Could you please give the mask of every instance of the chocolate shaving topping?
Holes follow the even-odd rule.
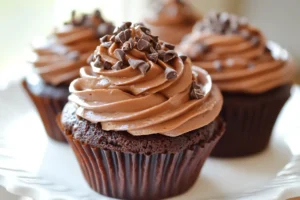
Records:
[[[184,55],[180,55],[179,58],[181,58],[181,59],[184,63],[187,59],[187,56]]]
[[[132,24],[131,22],[123,22],[123,23],[120,27],[121,30],[125,30],[130,28]]]
[[[128,29],[126,30],[125,31],[125,37],[126,41],[130,39],[131,37],[131,33],[133,32],[129,29]]]
[[[208,14],[206,18],[199,22],[195,25],[194,30],[205,31],[207,31],[219,34],[234,34],[238,32],[240,28],[241,27],[247,24],[247,20],[244,18],[240,18],[235,15],[232,15],[225,12],[220,13],[212,12]]]
[[[142,31],[147,34],[150,35],[151,33],[150,29],[149,29],[144,26],[142,26],[140,27],[141,31]]]
[[[110,41],[115,42],[115,35],[113,35],[110,37]]]
[[[161,46],[158,42],[155,47],[156,50],[160,50],[161,48]]]
[[[140,38],[137,44],[137,49],[141,51],[148,50],[149,49],[151,44],[147,41],[141,38],[141,40]]]
[[[173,68],[167,67],[164,72],[165,76],[166,79],[169,80],[177,78],[177,73]]]
[[[145,25],[141,22],[133,24],[133,27],[141,26],[145,27]]]
[[[150,36],[145,34],[144,32],[141,37],[141,39],[143,39],[149,42],[153,40]]]
[[[108,41],[108,35],[106,35],[100,38],[100,42],[103,43]]]
[[[133,49],[135,44],[132,38],[131,38],[123,44],[122,49],[122,50],[127,51],[129,51]]]
[[[125,52],[121,49],[116,49],[114,52],[114,54],[119,61],[126,62],[126,57]]]
[[[157,53],[157,52],[151,45],[150,50],[150,52],[153,53]]]
[[[152,53],[150,54],[146,54],[147,58],[150,60],[155,63],[158,61],[158,53]]]
[[[204,97],[205,95],[205,94],[202,89],[202,86],[195,81],[193,81],[191,87],[190,94],[190,98],[193,99],[200,99]]]
[[[101,44],[103,46],[107,48],[109,48],[112,44],[112,42],[105,42]]]
[[[68,53],[67,56],[68,59],[75,61],[80,59],[80,53],[77,51],[72,51]]]
[[[143,63],[145,63],[145,61],[136,59],[129,58],[128,61],[129,65],[134,69],[135,69],[140,65]]]
[[[102,67],[101,60],[101,59],[100,55],[97,55],[96,59],[93,64],[95,67],[100,68]]]
[[[111,68],[111,69],[116,70],[121,70],[123,66],[123,62],[121,61],[119,61],[115,63]]]
[[[115,36],[115,41],[117,42],[124,43],[128,40],[126,40],[126,36],[124,31],[122,31]]]
[[[166,53],[164,50],[158,50],[158,53],[159,59],[163,60]]]
[[[179,56],[177,55],[176,51],[172,50],[168,50],[168,52],[167,50],[164,56],[164,62],[169,62],[176,58],[177,57]]]
[[[128,61],[131,67],[134,69],[138,68],[141,72],[144,76],[150,68],[150,64],[142,60],[132,59],[130,58]]]
[[[146,62],[143,63],[138,66],[138,68],[141,72],[144,76],[148,71],[150,68],[150,64]]]
[[[107,70],[110,70],[112,66],[112,64],[106,61],[103,63],[103,68]]]
[[[164,42],[163,45],[164,47],[169,49],[170,50],[174,50],[175,48],[175,46],[169,43]]]

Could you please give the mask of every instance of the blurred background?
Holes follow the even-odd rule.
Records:
[[[145,13],[149,8],[151,0],[58,0],[0,0],[0,25],[1,29],[0,46],[0,88],[13,78],[17,79],[29,70],[31,66],[26,66],[27,55],[30,50],[30,44],[33,38],[47,36],[52,31],[55,26],[58,26],[70,18],[70,12],[75,9],[80,12],[90,12],[100,7],[103,16],[107,19],[115,23],[119,23],[123,21],[130,21],[137,22],[142,20]],[[250,23],[260,28],[270,40],[274,40],[287,49],[299,65],[300,61],[300,26],[298,20],[300,17],[300,0],[294,0],[284,1],[282,0],[187,0],[203,15],[211,10],[221,11],[225,11],[245,16],[249,18]],[[9,200],[26,200],[30,198],[13,196],[5,193],[3,188],[0,187],[0,199]],[[300,69],[298,64],[298,74],[295,80],[300,84]]]
[[[104,17],[116,23],[124,21],[141,21],[145,13],[149,8],[150,0],[109,0],[109,2],[104,0],[41,0],[27,0],[23,1],[17,0],[9,0],[11,1],[0,0],[0,10],[1,14],[0,21],[1,28],[0,47],[0,81],[3,83],[7,79],[12,77],[6,76],[13,71],[15,75],[22,74],[28,69],[24,64],[32,39],[41,36],[47,36],[54,28],[70,18],[70,12],[74,9],[84,12],[92,11],[96,8],[100,8]],[[300,42],[299,38],[300,32],[300,28],[298,20],[300,16],[299,9],[300,5],[300,1],[296,0],[283,1],[281,0],[189,0],[202,15],[211,10],[226,11],[234,13],[248,17],[251,23],[262,29],[265,34],[268,38],[277,42],[287,49],[296,60],[300,64]],[[298,76],[300,71],[298,67]]]

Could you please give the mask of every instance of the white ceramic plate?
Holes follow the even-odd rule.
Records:
[[[14,83],[0,91],[0,184],[12,193],[32,197],[36,199],[79,199],[86,200],[99,199],[103,200],[108,198],[97,194],[90,189],[84,180],[74,156],[69,146],[49,140],[45,134],[42,124],[32,104],[18,84]],[[183,195],[173,198],[173,200],[196,199],[249,199],[253,200],[270,199],[286,199],[300,195],[300,141],[300,88],[294,86],[292,97],[286,105],[277,122],[271,143],[267,150],[257,155],[245,158],[235,159],[208,159],[198,180],[191,190]]]

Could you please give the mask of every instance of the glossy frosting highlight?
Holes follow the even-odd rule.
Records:
[[[35,67],[36,71],[42,78],[46,82],[52,85],[68,84],[75,78],[79,77],[79,69],[86,64],[89,57],[93,52],[99,41],[99,38],[106,34],[111,33],[114,28],[112,24],[105,22],[101,16],[100,12],[97,10],[92,15],[83,15],[80,17],[76,17],[74,10],[72,13],[72,17],[71,21],[66,23],[61,27],[57,29],[44,41],[33,44],[33,50],[36,56],[31,61]]]
[[[190,57],[195,65],[205,69],[209,72],[214,82],[219,86],[222,91],[234,92],[257,93],[261,93],[284,84],[291,82],[294,70],[294,66],[291,61],[286,50],[271,42],[267,42],[263,34],[256,28],[248,24],[246,19],[224,13],[210,13],[210,15],[196,24],[192,33],[184,39],[177,49]]]
[[[114,66],[120,59],[115,53],[117,49],[122,48],[120,42],[113,42],[108,48],[104,41],[96,48],[94,61],[91,63],[91,67],[85,67],[81,68],[81,78],[75,80],[71,83],[70,88],[71,93],[69,100],[78,104],[77,115],[93,123],[101,122],[103,130],[127,131],[133,135],[138,135],[161,134],[174,137],[195,129],[205,126],[214,120],[219,114],[223,100],[219,90],[211,83],[210,76],[203,70],[199,68],[192,72],[192,66],[191,61],[177,56],[173,57],[171,61],[165,61],[166,57],[160,58],[156,61],[148,58],[147,52],[143,50],[139,50],[139,42],[135,42],[134,48],[125,52],[125,56],[124,63],[129,62],[128,65],[118,69],[107,69],[103,67],[96,67],[97,58],[101,58],[102,63],[109,62],[110,66]],[[145,32],[149,34],[148,30],[141,31],[142,25],[138,25],[125,30],[131,29],[131,38],[135,41],[139,40],[144,37]],[[144,73],[131,65],[130,59],[139,60],[149,64],[150,68]],[[192,98],[191,93],[194,83],[200,84],[202,95],[198,98]],[[172,68],[177,74],[168,79],[165,73]],[[166,52],[171,51],[161,41],[157,41],[162,50]],[[115,36],[108,36],[109,40]]]

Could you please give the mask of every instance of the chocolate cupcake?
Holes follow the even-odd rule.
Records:
[[[76,17],[74,10],[72,13],[72,19],[59,29],[55,30],[53,34],[49,36],[43,45],[33,46],[33,50],[36,58],[32,62],[35,69],[34,73],[23,80],[22,84],[35,105],[40,115],[47,133],[51,138],[60,141],[66,141],[64,137],[56,123],[56,115],[61,112],[67,100],[69,93],[68,88],[70,82],[79,76],[79,68],[87,64],[86,60],[93,52],[99,41],[99,38],[106,34],[111,33],[114,28],[112,24],[104,21],[99,11],[97,9],[93,14]]]
[[[161,40],[174,44],[178,44],[181,40],[183,36],[189,33],[194,25],[200,18],[194,11],[189,4],[186,3],[182,0],[164,0],[162,1],[156,1],[154,5],[152,12],[144,20],[147,27],[151,29],[152,34],[159,36]]]
[[[165,198],[180,194],[189,189],[197,179],[200,171],[206,159],[224,131],[223,121],[218,117],[223,101],[219,89],[211,83],[210,76],[202,69],[192,73],[192,63],[186,56],[180,56],[173,50],[174,46],[165,43],[152,36],[149,29],[140,24],[136,24],[132,26],[130,22],[126,22],[116,29],[113,35],[107,35],[101,38],[101,44],[97,47],[90,67],[82,67],[81,72],[81,78],[75,80],[71,83],[69,101],[63,111],[61,119],[61,126],[69,142],[75,153],[84,175],[91,188],[103,195],[123,199],[158,199]]]
[[[194,28],[192,33],[186,37],[178,47],[180,51],[190,56],[195,66],[203,68],[211,74],[213,82],[218,85],[222,92],[224,97],[224,105],[221,114],[227,124],[225,136],[220,141],[212,153],[213,156],[228,157],[243,156],[259,152],[266,148],[270,138],[273,126],[281,109],[290,96],[290,89],[294,66],[286,51],[274,43],[267,41],[262,33],[256,28],[248,24],[246,19],[224,13],[210,13],[204,20],[197,23]]]

